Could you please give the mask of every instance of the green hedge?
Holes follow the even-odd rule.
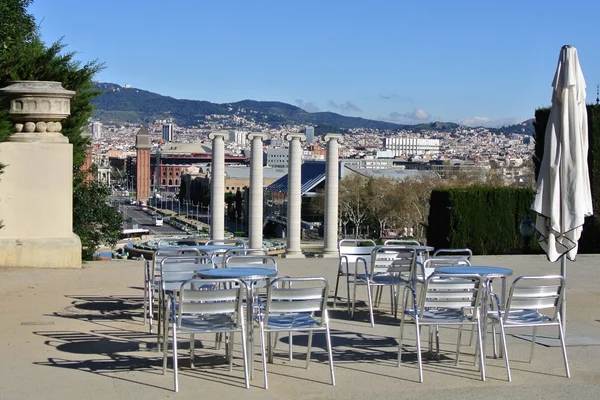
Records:
[[[526,188],[486,187],[469,187],[457,189],[434,190],[431,196],[427,235],[427,244],[438,248],[470,248],[474,254],[482,255],[493,254],[509,254],[522,251],[524,247],[524,242],[519,230],[521,222],[527,212],[534,219],[533,213],[528,211],[531,205],[534,195],[533,190]],[[531,246],[535,246],[534,239]]]
[[[586,219],[582,236],[579,242],[579,253],[600,253],[600,105],[587,105],[588,119],[588,138],[589,146],[588,161],[594,216]],[[534,124],[535,132],[535,153],[534,160],[536,168],[536,179],[537,179],[540,164],[543,157],[545,134],[550,112],[550,108],[541,108],[535,111],[535,120]]]

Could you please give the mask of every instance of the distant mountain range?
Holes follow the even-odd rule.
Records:
[[[148,124],[158,120],[172,118],[178,125],[188,127],[203,124],[210,115],[236,116],[249,121],[265,123],[272,127],[295,124],[316,126],[316,134],[328,132],[342,132],[358,128],[388,130],[410,129],[414,131],[428,130],[449,131],[456,129],[460,125],[449,122],[436,122],[413,125],[402,125],[389,122],[346,116],[331,112],[322,112],[310,113],[296,106],[281,102],[244,100],[237,102],[220,104],[197,100],[181,100],[136,88],[127,88],[111,83],[96,83],[95,87],[104,93],[93,100],[95,107],[94,117],[102,122]],[[498,133],[533,133],[532,119],[519,124],[492,130]],[[229,124],[234,128],[236,121],[230,120]]]

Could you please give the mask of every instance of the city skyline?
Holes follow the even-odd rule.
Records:
[[[247,99],[290,103],[310,111],[330,111],[345,115],[409,124],[439,120],[471,125],[496,126],[518,123],[533,117],[536,108],[550,105],[551,85],[561,45],[571,44],[577,47],[587,84],[587,102],[594,103],[596,96],[596,85],[600,80],[600,58],[596,51],[595,26],[600,4],[586,1],[571,1],[568,14],[556,1],[540,3],[510,1],[490,5],[468,0],[455,4],[435,1],[406,4],[384,0],[375,4],[342,1],[292,3],[268,1],[253,3],[235,0],[224,3],[183,1],[169,5],[153,0],[86,2],[71,0],[35,0],[29,10],[36,18],[43,40],[51,42],[63,37],[69,51],[79,52],[78,59],[85,61],[99,59],[107,67],[96,76],[96,80],[135,87],[178,98],[225,103]]]

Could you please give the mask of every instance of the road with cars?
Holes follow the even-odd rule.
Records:
[[[139,205],[123,204],[119,204],[118,207],[123,216],[124,220],[126,221],[125,226],[126,229],[130,229],[135,227],[149,230],[151,235],[185,235],[184,231],[173,226],[168,223],[168,220],[165,220],[163,226],[155,226],[155,218],[151,210],[146,211],[142,211]]]

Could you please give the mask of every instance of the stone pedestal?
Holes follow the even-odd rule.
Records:
[[[211,183],[210,225],[211,232],[210,233],[211,240],[224,240],[224,234],[225,186],[225,152],[224,141],[228,133],[219,131],[210,133],[209,137],[212,141]]]
[[[336,258],[339,256],[338,249],[338,213],[339,175],[339,147],[338,142],[344,136],[333,134],[327,134],[324,139],[327,143],[326,158],[325,204],[324,223],[324,249],[323,258]]]
[[[0,220],[4,226],[0,231],[0,266],[15,267],[71,268],[81,267],[81,243],[79,237],[73,233],[72,224],[73,167],[72,146],[60,132],[62,127],[60,122],[70,114],[70,99],[75,92],[64,90],[59,82],[18,81],[0,91],[8,101],[9,114],[16,128],[8,142],[0,143],[0,160],[6,167],[0,178]]]
[[[251,142],[250,181],[249,224],[249,247],[256,249],[263,247],[263,194],[264,184],[263,161],[263,141],[269,137],[267,134],[257,133],[249,133],[248,138]]]
[[[305,139],[305,135],[299,134],[289,134],[286,138],[289,142],[288,179],[287,208],[287,248],[284,256],[287,258],[303,258],[304,256],[300,248],[301,240],[301,178],[302,150],[301,141]]]

